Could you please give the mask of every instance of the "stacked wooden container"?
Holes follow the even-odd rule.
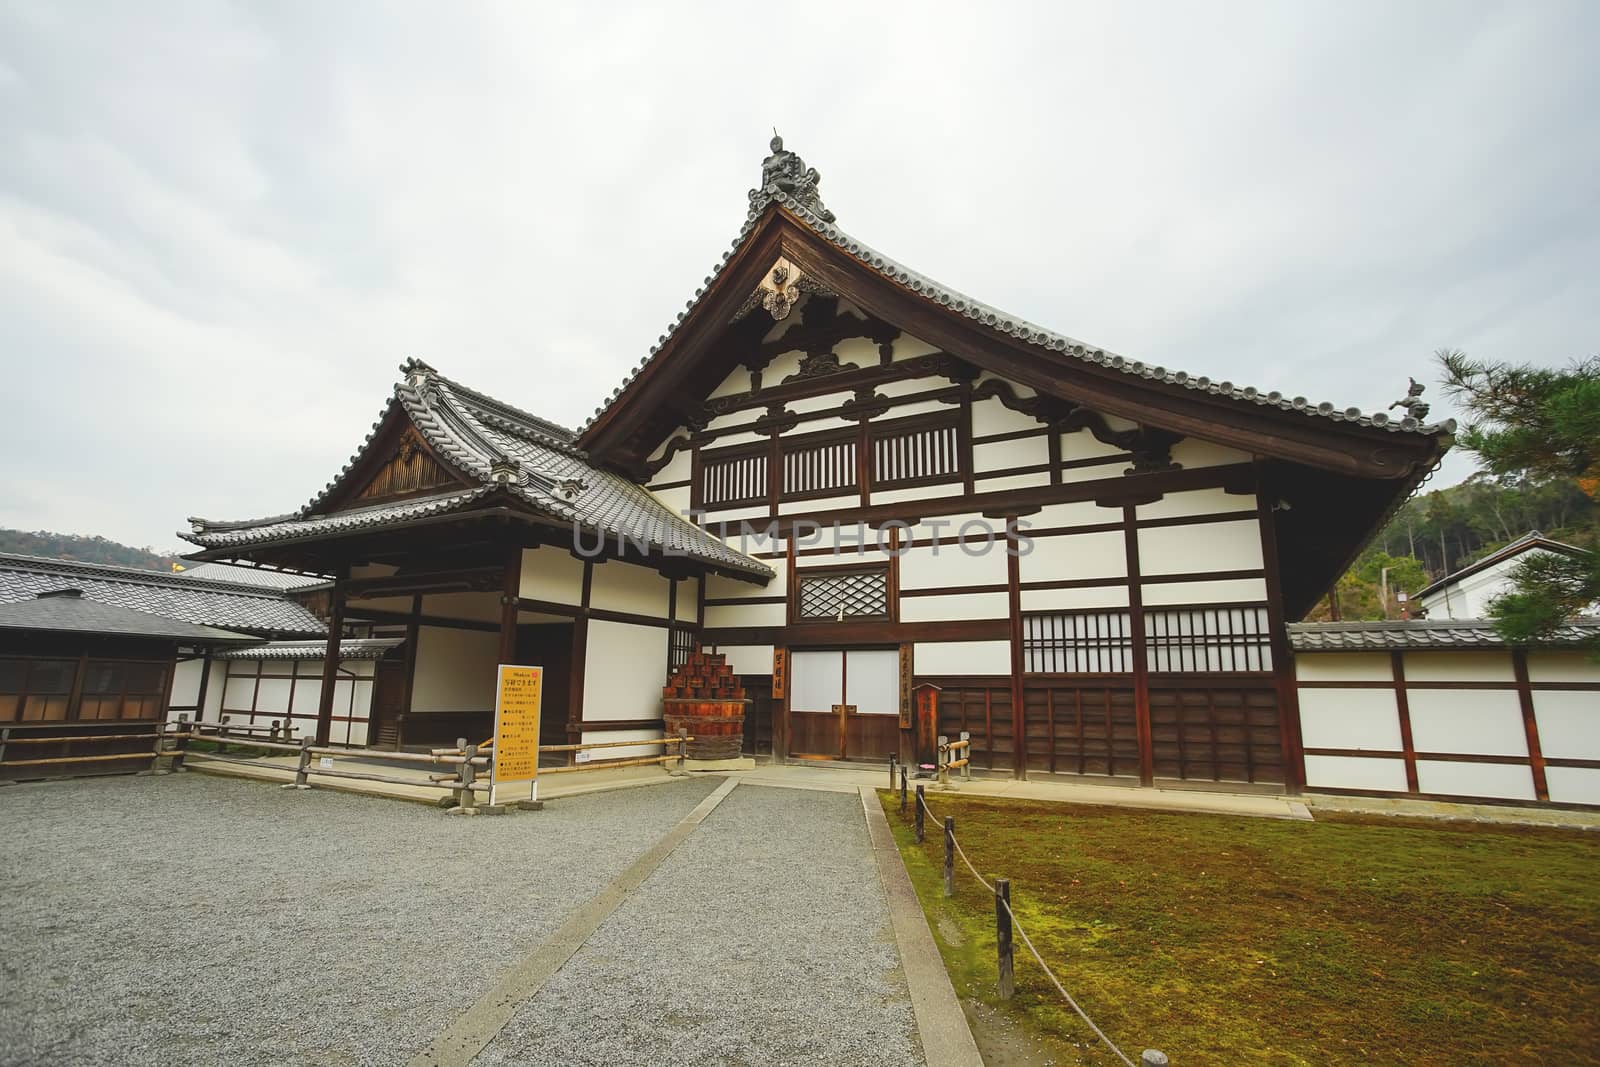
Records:
[[[664,691],[664,721],[667,734],[675,736],[682,727],[695,739],[687,745],[687,756],[694,759],[724,759],[740,757],[743,745],[743,725],[747,701],[742,685],[723,654],[708,653],[697,645],[683,665],[673,670]]]

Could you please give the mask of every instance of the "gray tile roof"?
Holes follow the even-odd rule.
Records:
[[[162,639],[203,645],[253,643],[259,639],[254,636],[207,626],[198,625],[86,598],[79,589],[68,588],[49,591],[34,599],[0,604],[0,629]]]
[[[1294,623],[1287,626],[1291,645],[1296,652],[1345,652],[1407,650],[1450,650],[1501,649],[1510,647],[1488,620],[1413,620],[1327,623]],[[1541,642],[1535,647],[1559,648],[1580,647],[1600,640],[1600,620],[1573,620],[1549,640]]]
[[[1106,366],[1129,375],[1253,404],[1398,432],[1451,435],[1457,426],[1454,420],[1425,424],[1412,417],[1392,418],[1385,412],[1365,414],[1359,410],[1258,389],[1131,360],[1047,329],[978,301],[908,268],[840,229],[830,220],[771,184],[750,193],[750,210],[738,237],[658,342],[579,431],[580,435],[610,407],[669,340],[745,241],[755,232],[762,216],[774,205],[782,206],[818,236],[904,288],[981,325],[1054,354],[1064,363],[1081,362]]]
[[[214,658],[229,660],[320,660],[326,655],[326,640],[310,641],[276,641],[244,648],[231,649],[217,654]],[[404,643],[404,638],[343,639],[340,643],[340,660],[379,660],[390,650]]]
[[[264,567],[242,566],[218,562],[190,564],[184,571],[176,572],[178,576],[191,581],[216,582],[279,590],[295,590],[325,584],[329,579],[325,576],[280,570]]]
[[[570,431],[448,379],[420,360],[409,360],[400,368],[405,376],[362,446],[333,481],[295,514],[245,522],[224,523],[192,518],[193,532],[179,535],[208,549],[238,548],[384,526],[459,510],[496,494],[506,494],[540,514],[605,534],[613,544],[617,534],[669,553],[685,555],[719,571],[759,581],[768,580],[774,572],[764,564],[730,548],[667,507],[652,493],[619,474],[590,464]],[[456,470],[477,482],[478,486],[411,500],[327,514],[315,513],[345,483],[387,416],[398,406],[432,447]]]
[[[1545,537],[1540,531],[1535,530],[1523,535],[1481,558],[1429,584],[1414,595],[1419,599],[1447,586],[1452,586],[1469,576],[1532,549],[1538,549],[1579,558],[1587,554],[1585,549]]]
[[[234,583],[198,581],[167,573],[14,554],[0,553],[0,604],[32,600],[38,593],[63,588],[79,588],[92,600],[189,623],[260,634],[325,635],[326,627],[315,615],[277,590]]]

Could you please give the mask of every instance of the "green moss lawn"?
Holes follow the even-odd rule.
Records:
[[[1198,1064],[1387,1064],[1422,1065],[1600,1063],[1600,833],[1324,815],[1311,822],[1143,812],[940,794],[928,798],[935,813],[955,816],[957,836],[985,877],[1009,876],[1014,909],[1064,983],[1108,1034],[1135,1058],[1145,1046],[1164,1049],[1176,1067]],[[1015,998],[1003,1003],[995,994],[993,899],[957,861],[957,896],[942,897],[942,835],[930,820],[926,843],[919,847],[894,794],[880,794],[958,994],[990,1006],[1042,1043],[1057,1064],[1115,1064],[1065,1005],[1017,940]]]

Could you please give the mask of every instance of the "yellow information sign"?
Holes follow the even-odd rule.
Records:
[[[491,772],[491,804],[500,802],[500,785],[513,782],[535,782],[537,773],[543,667],[536,666],[502,665],[498,669],[493,760]],[[528,799],[533,799],[533,787],[528,789]]]

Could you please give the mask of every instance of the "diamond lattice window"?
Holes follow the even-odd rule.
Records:
[[[798,586],[798,617],[802,619],[825,619],[837,621],[888,617],[888,581],[886,568],[800,576]]]

